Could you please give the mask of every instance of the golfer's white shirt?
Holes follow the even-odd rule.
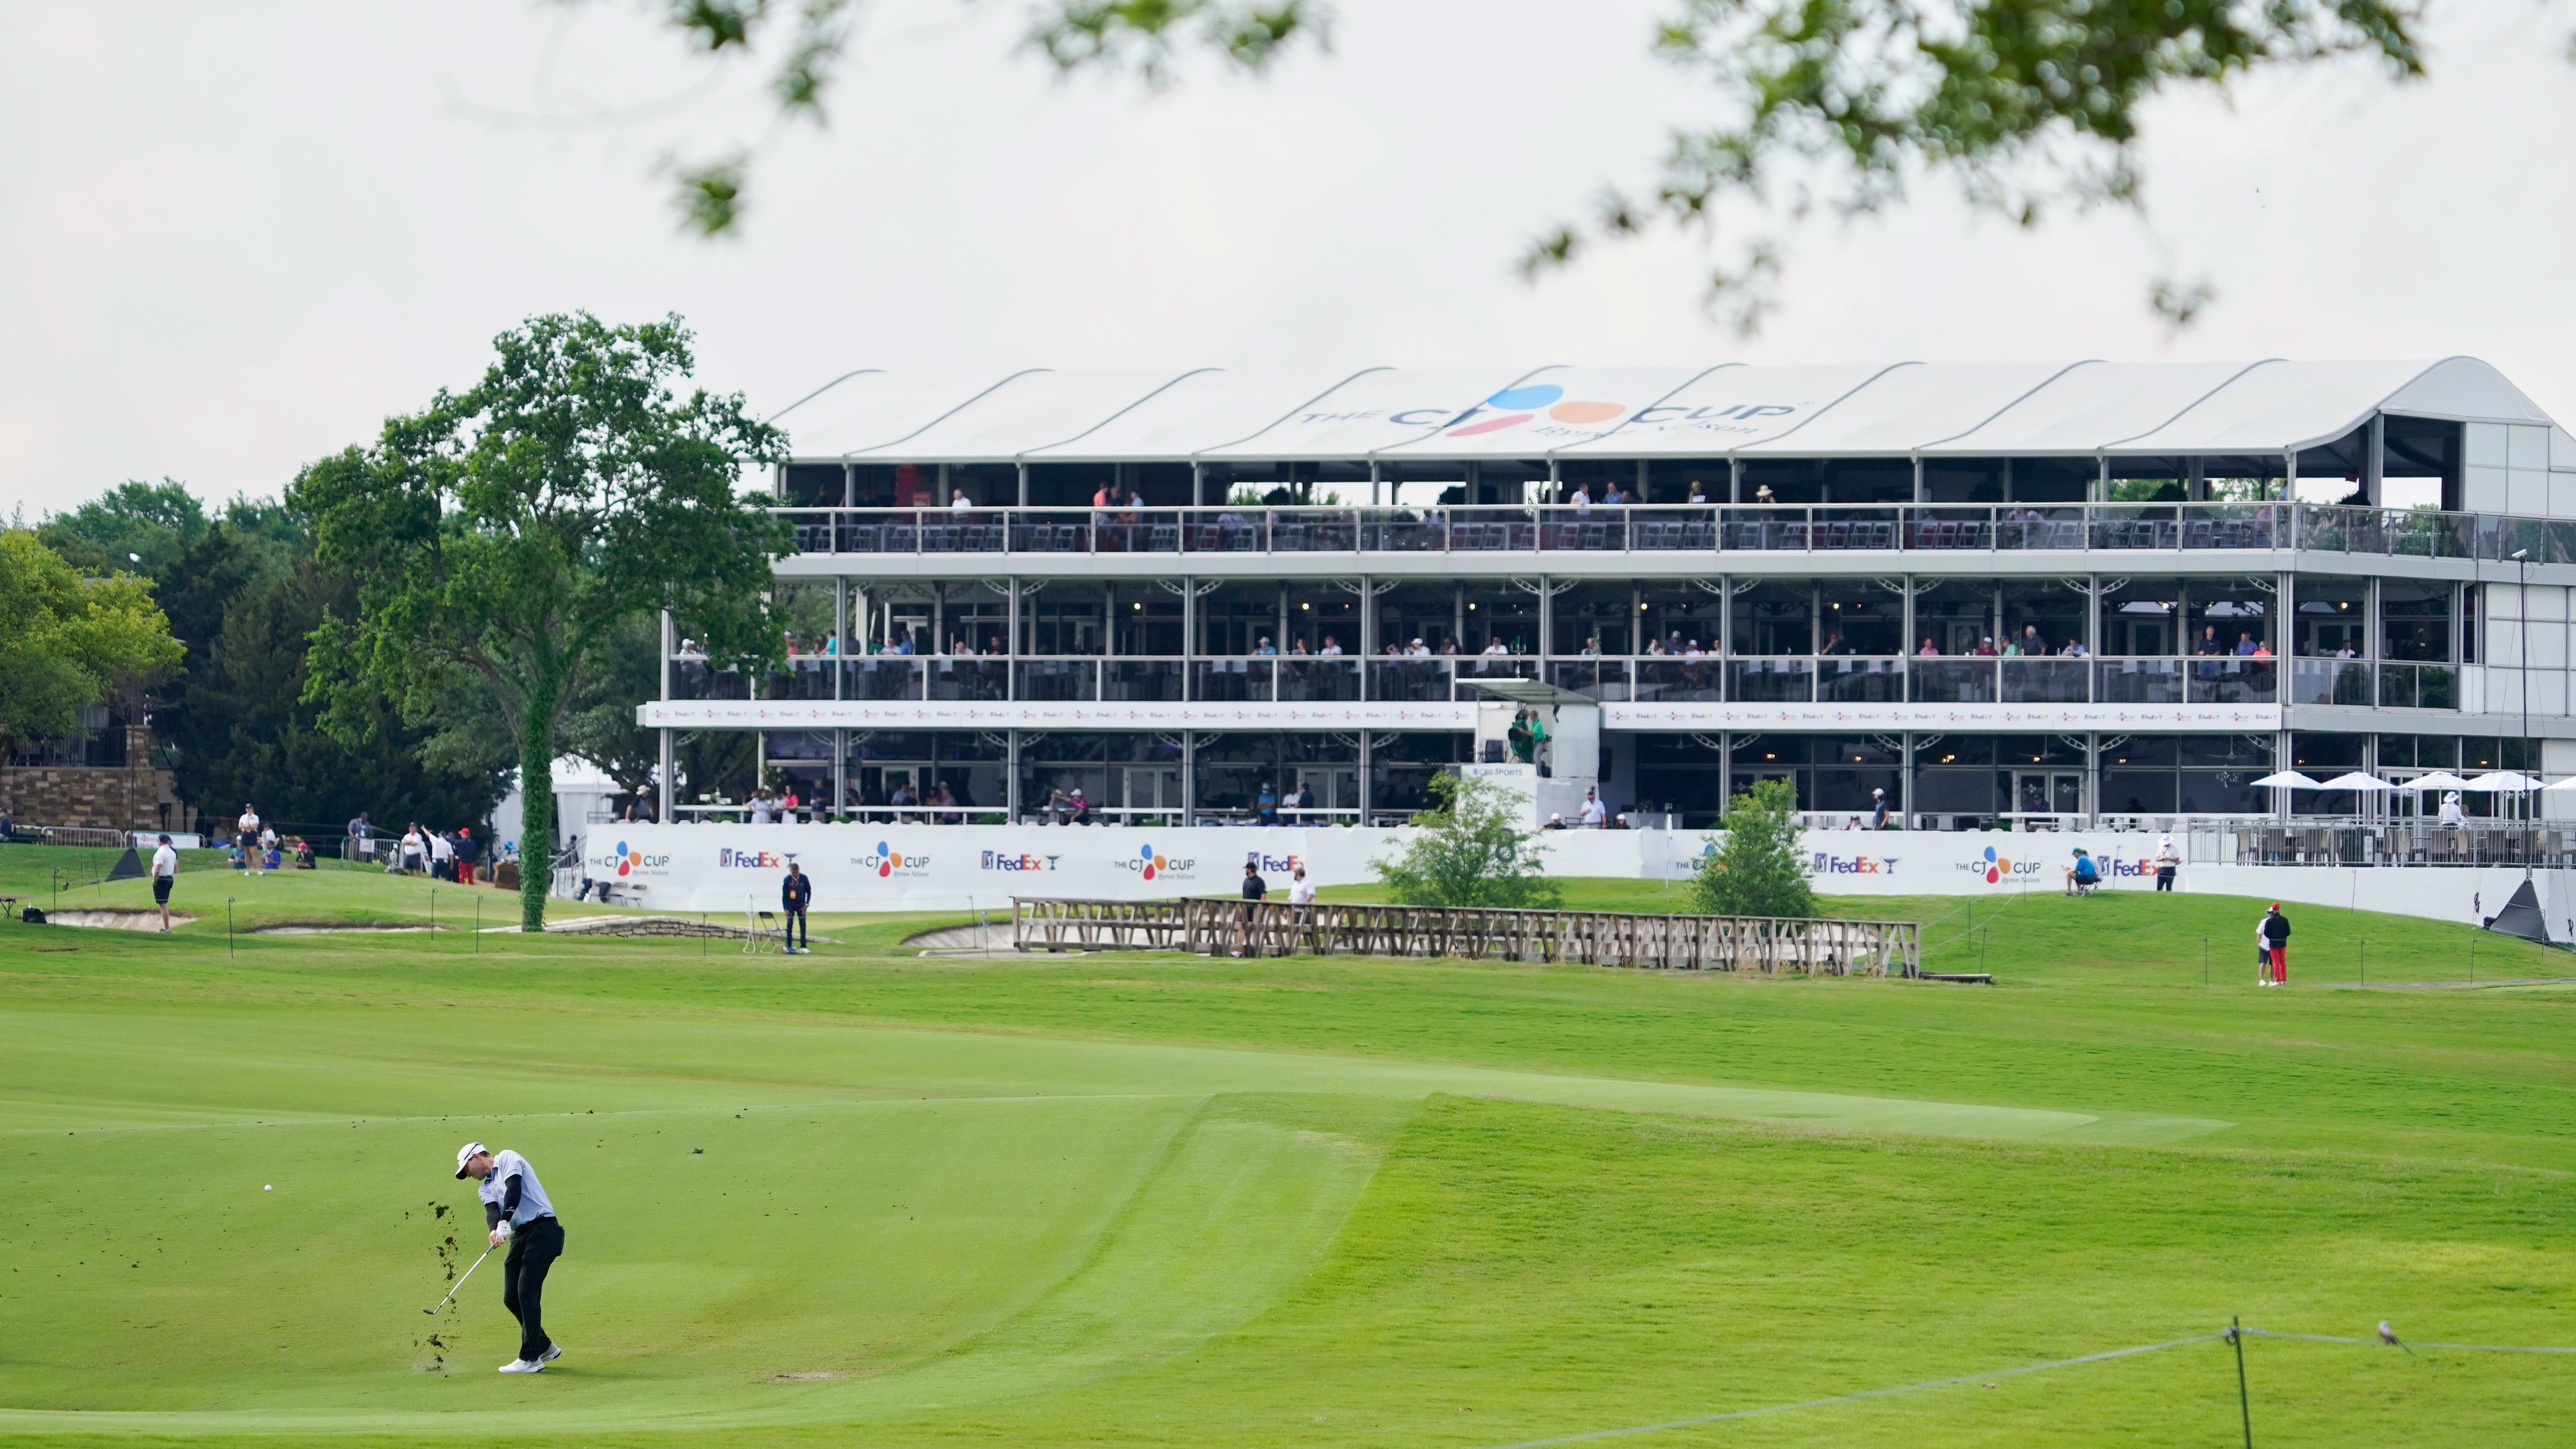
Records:
[[[237,819],[237,831],[244,839],[255,839],[261,828],[261,819],[253,813],[247,811]]]
[[[151,861],[151,875],[155,877],[175,877],[177,860],[175,850],[170,846],[164,845],[157,848]]]
[[[521,1179],[521,1197],[511,1220],[513,1228],[552,1214],[551,1205],[532,1168],[519,1153],[505,1149],[494,1153],[491,1170],[478,1186],[478,1195],[483,1202],[498,1208],[505,1198],[507,1182],[514,1174]]]

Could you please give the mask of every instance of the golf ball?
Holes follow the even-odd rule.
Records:
[[[273,1190],[273,1185],[263,1185],[263,1191],[269,1191]]]

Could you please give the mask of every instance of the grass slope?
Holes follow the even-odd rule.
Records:
[[[1869,981],[1758,981],[1461,962],[917,959],[894,946],[925,919],[850,918],[813,958],[747,957],[718,943],[440,935],[245,937],[227,957],[220,919],[165,936],[0,925],[0,1406],[12,1443],[96,1443],[104,1436],[414,1445],[496,1434],[539,1444],[1499,1443],[1803,1399],[2206,1331],[2235,1313],[2271,1327],[2363,1335],[2382,1316],[2424,1339],[2576,1344],[2576,1256],[2563,1242],[2576,1156],[2568,987],[2351,989],[2202,984],[2173,942],[2245,917],[2243,901],[2115,894],[1977,906],[1996,989]],[[2214,1343],[2026,1378],[1647,1436],[1639,1444],[2219,1443],[2233,1431],[2233,1360]],[[2566,1443],[2576,1423],[2576,1362],[2257,1343],[2249,1350],[2264,1441]],[[570,1246],[548,1304],[570,1357],[534,1381],[491,1377],[511,1339],[489,1266],[437,1323],[420,1314],[480,1245],[469,1193],[442,1166],[465,1135],[527,1150],[565,1212]],[[2438,980],[2467,945],[2460,927],[2305,909],[2300,942],[2371,939],[2371,972]],[[249,882],[265,913],[425,920],[426,887],[364,871]],[[2484,937],[2479,974],[2547,975],[2553,955]],[[1841,909],[1930,917],[1960,902],[1840,902]],[[0,891],[50,867],[0,849]],[[242,894],[240,878],[193,872],[182,888]],[[101,905],[149,897],[125,882],[85,892]]]

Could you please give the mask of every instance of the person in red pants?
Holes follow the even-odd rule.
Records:
[[[2270,985],[2287,984],[2287,947],[2291,933],[2291,926],[2277,902],[2271,904],[2260,926],[2260,936],[2270,953]]]
[[[470,827],[460,827],[456,841],[456,866],[459,885],[471,886],[475,884],[474,873],[476,858],[479,848],[471,835]]]

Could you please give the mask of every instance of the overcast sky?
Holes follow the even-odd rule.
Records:
[[[680,232],[654,165],[674,148],[702,155],[765,129],[755,74],[690,66],[632,3],[96,3],[14,7],[0,105],[15,178],[0,198],[0,514],[64,509],[125,478],[178,477],[208,498],[275,494],[299,467],[479,373],[491,335],[531,312],[585,307],[613,320],[682,313],[699,334],[701,381],[774,410],[846,369],[1313,367],[2206,357],[2484,356],[2562,419],[2576,419],[2576,164],[2576,69],[2563,60],[2576,6],[2476,0],[2440,6],[2432,83],[2396,91],[2351,65],[2155,109],[2147,219],[2101,215],[2022,234],[1928,189],[1900,213],[1802,234],[1779,312],[1748,342],[1702,312],[1696,246],[1675,240],[1609,249],[1532,288],[1510,274],[1521,245],[1610,182],[1647,180],[1666,127],[1701,105],[1687,81],[1647,55],[1656,0],[1342,0],[1331,55],[1301,54],[1266,82],[1199,69],[1165,95],[1098,78],[1065,83],[1015,47],[1016,4],[886,0],[871,7],[822,134],[789,130],[765,142],[742,236],[713,243]],[[2142,303],[2150,276],[2207,274],[2222,295],[2199,326],[2170,338]]]

